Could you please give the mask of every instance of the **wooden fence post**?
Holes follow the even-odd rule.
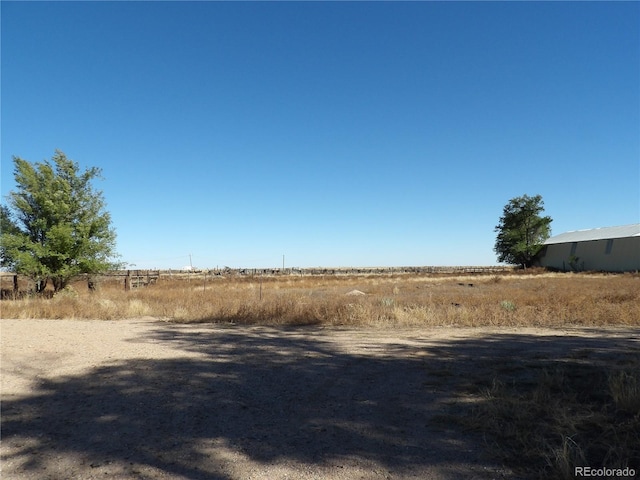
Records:
[[[127,270],[127,275],[125,278],[124,285],[125,291],[129,291],[131,289],[131,285],[130,280],[131,274],[130,270]]]

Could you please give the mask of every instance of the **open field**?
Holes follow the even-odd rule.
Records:
[[[640,279],[639,275],[559,274],[536,271],[525,274],[477,275],[404,275],[217,277],[163,277],[154,285],[125,292],[121,282],[101,282],[93,293],[82,282],[48,300],[35,297],[0,301],[2,337],[2,478],[230,479],[473,478],[573,479],[575,466],[633,468],[640,475]]]
[[[465,276],[425,274],[333,276],[208,276],[162,276],[155,285],[125,292],[121,281],[101,281],[96,292],[89,292],[84,282],[76,284],[53,299],[33,298],[2,302],[2,316],[6,318],[55,318],[116,319],[146,316],[177,322],[208,322],[271,325],[413,326],[553,326],[576,325],[594,326],[617,325],[637,326],[640,322],[640,275],[570,274],[536,272],[527,274],[469,275]]]

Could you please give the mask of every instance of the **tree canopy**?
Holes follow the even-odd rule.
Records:
[[[544,203],[540,195],[532,196],[524,195],[510,200],[503,210],[503,214],[494,230],[498,233],[494,249],[498,256],[498,261],[521,266],[526,268],[531,266],[536,256],[543,247],[544,242],[550,235],[550,225],[552,221],[550,216],[540,216],[544,209]]]
[[[65,287],[71,279],[81,274],[96,274],[117,266],[115,248],[116,233],[112,227],[110,214],[106,211],[102,192],[93,189],[91,181],[100,177],[101,171],[96,166],[82,171],[77,163],[67,158],[63,152],[57,150],[51,160],[33,164],[18,157],[13,157],[16,190],[9,193],[7,206],[0,207],[0,259],[2,266],[32,278],[36,283],[38,290],[43,290],[50,279],[56,292]]]

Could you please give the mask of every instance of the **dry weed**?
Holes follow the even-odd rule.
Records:
[[[610,374],[609,379],[609,389],[615,404],[618,408],[628,413],[640,415],[640,371],[637,370],[632,372],[623,371]]]
[[[275,325],[304,325],[313,324],[346,325],[461,326],[544,326],[579,325],[592,326],[640,324],[640,277],[632,275],[599,275],[542,273],[537,271],[530,275],[521,274],[448,276],[442,275],[423,275],[295,276],[207,278],[186,280],[174,277],[162,277],[156,285],[125,292],[121,283],[101,282],[98,292],[89,292],[85,284],[79,283],[67,291],[56,295],[53,301],[37,297],[2,301],[2,317],[7,318],[82,318],[109,319],[151,316],[183,322],[220,322],[255,323]],[[345,294],[355,289],[364,292],[364,296],[353,297]]]
[[[560,366],[553,369],[543,369],[532,384],[517,375],[509,379],[494,377],[490,387],[482,390],[471,413],[456,420],[463,425],[483,432],[486,436],[493,453],[516,471],[527,477],[566,480],[575,478],[575,466],[596,465],[607,468],[636,467],[635,463],[640,456],[640,420],[638,380],[640,365],[637,358],[631,367],[608,375],[606,365]],[[484,379],[476,379],[476,383],[481,383]]]

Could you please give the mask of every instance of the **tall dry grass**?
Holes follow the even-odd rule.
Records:
[[[492,385],[482,391],[477,405],[471,415],[450,417],[452,421],[482,432],[490,440],[489,447],[495,456],[527,478],[567,480],[575,479],[575,466],[595,466],[616,469],[634,468],[637,473],[640,456],[640,359],[636,357],[628,366],[618,370],[606,365],[583,365],[559,366],[552,370],[543,369],[533,382],[517,378],[507,382],[494,378]],[[535,371],[537,365],[531,364],[528,369]]]
[[[382,275],[303,277],[209,277],[179,278],[161,277],[157,284],[125,292],[121,282],[101,282],[96,292],[89,292],[84,283],[78,283],[51,299],[33,297],[0,301],[0,312],[3,318],[54,318],[116,319],[149,316],[180,322],[227,322],[247,324],[284,325],[309,325],[313,324],[365,326],[549,326],[576,325],[595,326],[640,324],[640,276],[629,274],[613,275],[540,273],[531,275],[480,275],[458,276],[434,275]],[[347,295],[356,289],[365,295]]]

